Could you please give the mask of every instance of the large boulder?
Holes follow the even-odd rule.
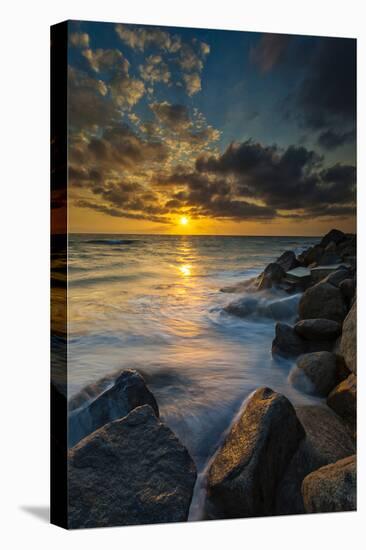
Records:
[[[350,303],[353,299],[355,295],[356,291],[356,282],[354,278],[345,278],[339,285],[339,287],[342,293],[346,300]]]
[[[295,254],[292,250],[287,250],[289,251],[285,251],[276,261],[276,264],[280,265],[285,272],[286,272],[295,268],[299,266],[300,262],[296,259],[296,255]]]
[[[341,333],[341,326],[338,322],[328,319],[316,318],[318,319],[305,319],[300,321],[295,324],[294,328],[296,333],[307,340],[335,340]]]
[[[341,231],[336,229],[332,229],[323,237],[319,245],[325,248],[332,242],[336,244],[337,245],[343,241],[347,238],[346,234]]]
[[[135,408],[146,404],[151,406],[157,416],[159,415],[159,408],[153,395],[147,387],[141,375],[136,371],[127,369],[121,372],[113,385],[94,400],[78,409],[74,409],[69,416],[69,447],[73,446],[84,437],[104,425],[116,419],[126,416],[129,412]]]
[[[305,291],[299,302],[299,313],[300,319],[306,319],[323,318],[333,320],[341,323],[346,315],[346,307],[344,299],[340,290],[331,284],[323,282],[319,282]]]
[[[282,280],[285,275],[284,269],[277,263],[269,263],[266,267],[262,274],[258,277],[258,281],[257,288],[259,290],[267,289],[277,284]]]
[[[324,248],[319,245],[314,245],[316,246],[311,247],[300,254],[298,258],[301,264],[305,266],[308,266],[314,264],[318,264],[319,260],[320,260],[324,253]]]
[[[329,351],[333,348],[334,342],[333,340],[308,340],[302,337],[295,331],[294,327],[284,323],[278,322],[275,327],[275,337],[272,343],[272,355],[287,358],[297,357],[297,356],[314,351]]]
[[[339,367],[336,354],[325,351],[320,351],[301,355],[297,360],[296,366],[291,374],[291,378],[295,385],[299,384],[310,393],[324,397],[328,395],[331,390],[340,382],[340,376]],[[301,384],[303,375],[311,382],[308,386]]]
[[[275,337],[272,343],[272,354],[287,358],[296,357],[308,351],[308,347],[307,342],[303,339],[295,332],[294,328],[287,324],[277,322],[275,328]]]
[[[323,282],[326,282],[331,284],[334,286],[339,287],[341,283],[345,280],[350,277],[350,270],[345,267],[340,267],[340,268],[333,272],[323,279]]]
[[[146,405],[135,409],[125,418],[111,422],[85,438],[69,452],[68,497],[68,508],[69,528],[83,528],[187,521],[196,475],[195,466],[188,452],[169,428],[158,419],[150,406]]]
[[[336,463],[325,466],[309,474],[304,480],[302,486],[302,491],[305,509],[307,513],[352,511],[356,510],[357,491],[356,488],[356,455],[352,455],[336,462]]]
[[[357,306],[355,301],[352,307],[343,323],[342,336],[340,346],[340,352],[343,356],[345,360],[347,366],[350,370],[356,374],[357,370]]]
[[[304,430],[296,415],[295,410],[287,398],[268,388],[259,388],[250,398],[243,412],[232,427],[225,441],[214,458],[208,473],[208,496],[225,517],[245,517],[270,515],[275,513],[275,501],[277,484],[282,477],[286,467],[304,435]]]
[[[352,373],[331,391],[327,398],[327,404],[341,417],[348,423],[353,431],[356,429],[356,414],[357,392],[357,381],[356,376]]]
[[[340,418],[331,410],[327,407],[321,406],[308,405],[296,407],[296,413],[306,432],[306,437],[302,441],[290,462],[278,487],[276,502],[276,514],[290,514],[305,513],[301,491],[301,485],[305,476],[324,465],[329,464],[355,453],[355,442],[349,431]]]

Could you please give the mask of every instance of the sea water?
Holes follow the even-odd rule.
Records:
[[[271,346],[274,335],[275,319],[263,312],[265,303],[289,299],[285,293],[270,290],[254,295],[250,290],[236,294],[219,291],[256,276],[271,262],[286,250],[293,250],[298,253],[319,239],[306,237],[247,237],[124,235],[70,235],[68,249],[68,310],[69,332],[68,365],[68,392],[69,398],[85,386],[107,376],[113,377],[120,369],[131,368],[141,372],[158,403],[161,417],[187,447],[197,466],[199,477],[191,509],[190,519],[200,519],[204,470],[244,400],[259,386],[267,386],[286,395],[295,404],[306,403],[313,399],[294,389],[289,380],[289,373],[294,363],[290,361],[272,359]],[[260,299],[260,306],[245,317],[237,317],[226,312],[224,307],[234,299]]]

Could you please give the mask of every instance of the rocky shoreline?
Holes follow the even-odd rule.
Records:
[[[356,397],[357,389],[356,352],[356,237],[333,229],[317,244],[296,257],[293,251],[286,251],[274,262],[270,263],[258,277],[222,291],[227,292],[251,292],[255,295],[272,288],[285,292],[296,309],[294,325],[276,322],[272,355],[297,360],[290,375],[291,382],[306,392],[324,398],[324,404],[296,407],[284,396],[266,387],[258,388],[246,401],[208,467],[205,518],[209,519],[356,510]],[[69,527],[73,528],[186,521],[197,477],[196,467],[188,452],[172,431],[160,420],[158,404],[139,373],[124,369],[114,381],[106,379],[102,386],[88,386],[69,402]],[[235,300],[226,309],[229,314],[242,315],[248,304]],[[299,302],[291,300],[300,293]]]

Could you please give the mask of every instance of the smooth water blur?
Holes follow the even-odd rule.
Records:
[[[260,273],[267,264],[288,249],[299,251],[317,241],[313,238],[281,237],[127,236],[93,235],[71,235],[69,239],[69,373],[69,397],[86,385],[122,368],[134,368],[140,371],[157,399],[162,417],[189,449],[200,471],[215,450],[222,436],[245,398],[258,386],[266,385],[285,394],[296,404],[310,399],[293,388],[287,381],[291,363],[274,361],[271,356],[271,344],[274,334],[274,319],[254,317],[243,319],[224,313],[223,306],[243,295],[220,293],[220,288],[234,284]],[[280,299],[284,296],[266,291],[262,300]]]

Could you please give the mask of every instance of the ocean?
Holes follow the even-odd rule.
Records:
[[[69,398],[86,385],[107,377],[111,379],[122,368],[133,368],[141,372],[157,400],[162,418],[188,449],[197,465],[199,480],[191,508],[190,519],[199,519],[202,500],[204,471],[243,402],[257,387],[265,385],[286,395],[295,404],[314,402],[314,398],[296,390],[289,381],[289,373],[294,363],[290,361],[272,359],[271,346],[274,335],[275,320],[265,305],[289,299],[284,292],[270,290],[246,296],[249,301],[257,300],[246,317],[236,317],[223,310],[227,304],[246,295],[222,292],[221,288],[231,286],[259,274],[267,264],[289,249],[298,253],[317,242],[316,237],[242,237],[73,234],[69,236],[68,255],[68,311],[69,333],[68,362],[68,392]]]

